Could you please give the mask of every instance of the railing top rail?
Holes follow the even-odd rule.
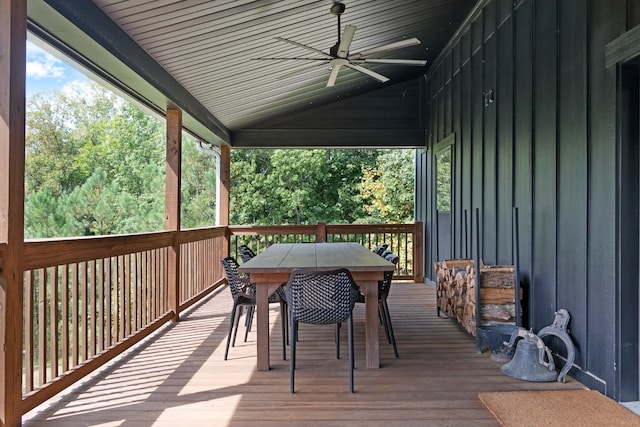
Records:
[[[202,240],[212,238],[225,236],[228,228],[225,226],[216,226],[214,227],[210,227],[198,228],[182,230],[179,235],[180,239],[180,243],[188,243]]]
[[[327,233],[348,232],[352,234],[365,232],[378,233],[409,232],[414,230],[416,224],[330,224],[326,225]]]
[[[69,238],[45,239],[30,240],[25,242],[24,248],[25,270],[86,261],[167,247],[172,245],[176,232],[166,232],[111,236],[93,236]]]
[[[261,235],[268,234],[266,235],[287,234],[315,234],[317,227],[316,225],[282,225],[278,226],[264,225],[230,225],[229,228],[231,235]]]
[[[268,225],[230,225],[229,229],[232,235],[247,234],[277,234],[281,232],[284,234],[293,232],[300,233],[307,232],[312,235],[317,229],[317,225],[280,225],[276,226]],[[405,232],[414,230],[416,224],[411,223],[407,224],[326,224],[327,232],[331,232],[350,231],[351,233],[358,232]]]

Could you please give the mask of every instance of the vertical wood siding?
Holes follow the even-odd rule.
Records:
[[[417,156],[418,176],[416,199],[425,208],[416,210],[417,220],[424,221],[426,229],[425,276],[433,279],[435,210],[435,144],[454,132],[452,200],[452,249],[455,257],[475,256],[475,236],[480,235],[480,257],[488,264],[514,264],[512,214],[514,205],[519,210],[519,266],[526,302],[524,309],[525,326],[538,330],[552,323],[556,309],[565,308],[571,313],[570,333],[576,345],[575,377],[614,398],[617,392],[616,374],[617,293],[619,289],[616,215],[617,211],[616,80],[615,66],[607,69],[604,62],[605,45],[638,23],[639,7],[628,1],[603,2],[596,0],[487,0],[467,22],[427,74],[424,102],[427,152]],[[562,343],[552,342],[555,352],[566,354]],[[480,230],[475,230],[475,209],[480,210]]]

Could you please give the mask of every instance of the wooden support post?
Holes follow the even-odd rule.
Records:
[[[218,224],[222,226],[228,226],[230,215],[229,209],[230,201],[230,162],[231,152],[230,147],[221,144],[220,151],[220,160],[219,164],[220,166],[219,177],[220,183],[219,187],[220,191],[219,199],[220,205],[219,209],[220,217],[218,220]],[[230,240],[228,234],[225,247],[226,249],[224,256],[228,256],[230,253]]]
[[[320,221],[317,225],[316,230],[316,242],[326,242],[326,235],[327,237],[326,230],[326,223]]]
[[[168,287],[169,307],[173,314],[172,321],[179,321],[180,292],[180,243],[178,238],[180,226],[180,203],[181,175],[182,123],[182,111],[175,108],[169,108],[166,115],[166,180],[165,213],[165,230],[174,232],[173,246],[169,249],[168,264]]]
[[[23,282],[24,212],[25,110],[26,20],[26,2],[22,0],[0,0],[0,425],[7,427],[21,426],[22,408],[22,380]]]

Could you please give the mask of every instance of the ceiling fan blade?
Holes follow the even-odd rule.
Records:
[[[367,58],[359,61],[366,63],[389,64],[403,65],[418,66],[422,66],[426,65],[427,61],[425,60],[398,59],[372,59]],[[355,62],[359,62],[356,59]]]
[[[297,60],[316,61],[321,61],[328,62],[330,58],[323,58],[303,57],[260,57],[256,58],[250,58],[250,60]]]
[[[337,56],[340,58],[346,58],[352,41],[356,30],[356,27],[352,25],[346,25],[342,35],[340,43],[338,47]]]
[[[332,67],[328,82],[327,83],[326,87],[330,87],[334,86],[341,66],[341,64],[334,64]]]
[[[304,49],[324,55],[326,57],[331,57],[330,55],[320,50],[288,39],[280,37],[274,37],[278,40],[281,41],[300,47]]]
[[[364,57],[386,51],[398,49],[403,48],[420,44],[420,40],[416,38],[412,38],[388,44],[368,49],[349,55],[348,59],[363,59]]]
[[[331,67],[331,72],[326,87],[330,87],[334,85],[336,81],[341,65],[349,66],[349,62],[345,59],[341,58],[335,58],[330,61]]]
[[[355,64],[347,63],[345,66],[358,71],[371,77],[381,82],[382,84],[390,80],[386,77],[369,69],[363,67]]]

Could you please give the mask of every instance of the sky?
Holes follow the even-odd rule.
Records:
[[[27,41],[26,64],[26,94],[27,98],[40,91],[57,89],[62,90],[79,82],[84,83],[88,81],[87,77],[69,65],[43,50],[31,42]]]

